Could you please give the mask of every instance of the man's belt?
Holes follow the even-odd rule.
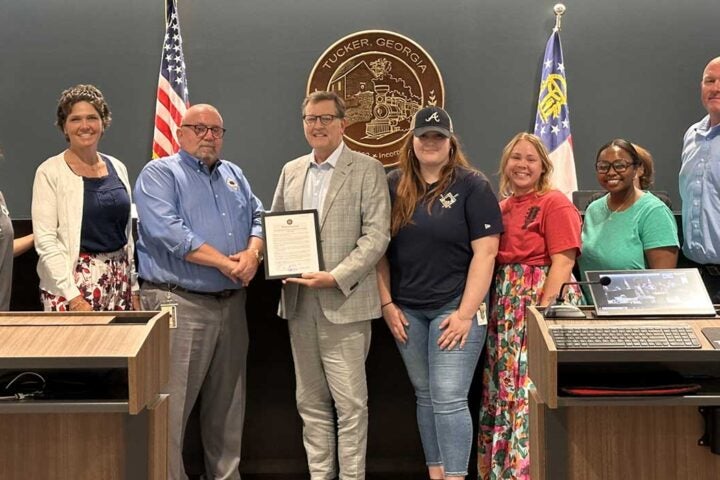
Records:
[[[238,289],[229,289],[213,292],[198,291],[187,289],[181,286],[169,283],[157,283],[145,280],[143,284],[155,288],[165,291],[186,293],[196,295],[207,296],[219,299],[228,298],[238,291]]]

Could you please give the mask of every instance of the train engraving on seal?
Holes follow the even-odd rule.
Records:
[[[386,165],[396,163],[404,140],[409,133],[410,123],[414,114],[423,107],[434,105],[444,107],[445,93],[441,74],[435,63],[425,50],[411,39],[390,31],[372,30],[354,33],[339,40],[325,51],[316,62],[308,80],[307,93],[320,90],[336,91],[345,101],[347,108],[346,114],[347,126],[343,140],[352,149],[373,156]]]

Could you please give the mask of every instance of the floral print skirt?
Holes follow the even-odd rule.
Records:
[[[494,291],[491,298],[491,311],[486,348],[486,361],[483,372],[483,392],[480,422],[478,459],[480,478],[484,480],[509,479],[530,479],[529,454],[529,389],[532,384],[528,376],[527,351],[526,307],[536,304],[542,293],[549,267],[518,264],[498,265],[495,278]],[[578,289],[570,289],[566,299],[571,303],[578,303],[582,297]]]
[[[124,248],[114,252],[104,253],[80,253],[74,271],[74,280],[81,294],[95,311],[132,310],[131,296],[130,267],[127,255],[127,249]],[[45,311],[69,311],[68,303],[70,299],[41,290],[41,300]]]

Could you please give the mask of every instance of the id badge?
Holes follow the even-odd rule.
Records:
[[[485,302],[482,302],[479,307],[476,315],[477,323],[480,326],[487,325],[487,308]]]
[[[177,328],[177,310],[178,304],[175,302],[167,302],[160,304],[160,311],[164,313],[169,313],[169,328],[173,329]]]

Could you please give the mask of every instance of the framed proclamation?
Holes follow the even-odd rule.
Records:
[[[303,273],[320,271],[324,269],[320,240],[318,211],[313,209],[272,213],[265,213],[262,218],[262,224],[265,237],[265,279],[278,279],[301,276]]]

